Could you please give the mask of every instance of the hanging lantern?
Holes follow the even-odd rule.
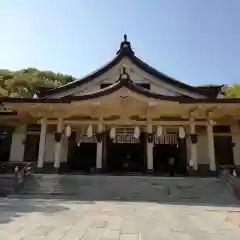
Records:
[[[97,142],[101,142],[103,138],[103,133],[97,133],[96,136]]]
[[[93,130],[92,125],[89,125],[88,129],[87,130],[87,137],[90,138],[93,136]]]
[[[148,143],[152,143],[153,141],[153,133],[147,133],[147,139]]]
[[[140,135],[140,130],[138,126],[136,126],[134,130],[133,136],[135,139],[139,139]]]
[[[33,95],[33,99],[38,99],[38,95],[36,93]]]
[[[69,125],[65,127],[65,135],[66,137],[70,137],[71,133],[71,127]]]
[[[110,131],[109,136],[111,139],[115,139],[116,135],[116,129],[115,128],[111,128]]]
[[[190,134],[190,137],[192,144],[196,144],[198,141],[198,134],[194,133],[196,134]]]
[[[6,139],[6,138],[8,134],[8,133],[4,131],[5,132],[0,133],[0,140],[2,140]]]
[[[163,130],[162,126],[158,126],[157,131],[157,137],[161,137],[159,136],[163,135]]]
[[[185,131],[183,127],[179,127],[179,137],[180,139],[184,139],[185,137]]]
[[[57,133],[59,132],[55,133],[54,137],[55,135],[55,140],[56,142],[60,142],[61,141],[62,133]]]

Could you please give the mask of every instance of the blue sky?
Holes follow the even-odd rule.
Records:
[[[210,84],[235,83],[240,82],[240,0],[234,0],[101,0],[0,0],[0,27],[1,31],[0,44],[0,68],[13,69],[11,70],[32,67],[71,74],[76,77],[80,77],[98,68],[113,58],[126,32],[137,56],[164,73],[189,84]]]

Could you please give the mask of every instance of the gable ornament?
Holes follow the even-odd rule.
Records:
[[[55,142],[60,142],[62,137],[62,133],[61,132],[57,132],[54,134],[55,140]]]

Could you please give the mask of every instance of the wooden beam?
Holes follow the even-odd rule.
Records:
[[[103,124],[108,125],[130,125],[134,126],[139,125],[145,125],[149,124],[156,125],[175,126],[189,125],[190,124],[190,120],[184,121],[143,121],[136,122],[138,121],[133,121],[129,120],[129,121],[125,119],[126,120],[107,121],[102,121]],[[72,125],[85,125],[92,124],[94,125],[99,123],[99,121],[90,121],[86,120],[82,121],[74,120],[64,120],[64,123]],[[195,125],[206,125],[208,124],[207,121],[197,121],[196,120]],[[49,119],[48,124],[55,124],[58,122],[55,120],[50,120]]]

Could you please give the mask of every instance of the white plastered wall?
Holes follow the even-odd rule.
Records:
[[[207,133],[205,132],[200,134],[199,135],[199,139],[197,145],[197,150],[198,164],[209,164],[208,151],[208,142]]]
[[[68,138],[64,136],[62,142],[61,158],[61,162],[67,162],[68,152]]]
[[[190,137],[186,137],[186,147],[187,161],[188,165],[190,163],[191,155],[190,148],[191,140],[190,142]]]
[[[10,161],[17,161],[21,162],[23,161],[25,148],[24,141],[26,140],[26,136],[27,126],[25,125],[23,126],[17,127],[13,133],[12,138],[11,148],[10,155]]]
[[[46,136],[45,154],[44,158],[44,162],[48,162],[46,163],[52,162],[53,164],[54,160],[54,150],[55,144],[54,135],[51,133],[47,133]]]
[[[44,162],[49,163],[54,163],[54,157],[55,143],[54,134],[52,133],[47,133],[46,136],[46,142],[45,151]],[[62,142],[61,157],[61,162],[67,162],[68,150],[68,138],[64,137],[63,138]]]
[[[198,164],[209,164],[208,155],[208,143],[207,134],[205,133],[200,133],[199,136],[197,144],[197,158]],[[187,157],[187,161],[189,164],[191,157],[191,146],[190,148],[191,142],[189,135],[186,139],[186,145]]]
[[[238,124],[237,123],[231,126],[232,137],[232,141],[235,143],[235,147],[233,148],[234,160],[235,165],[240,165],[240,128]]]

